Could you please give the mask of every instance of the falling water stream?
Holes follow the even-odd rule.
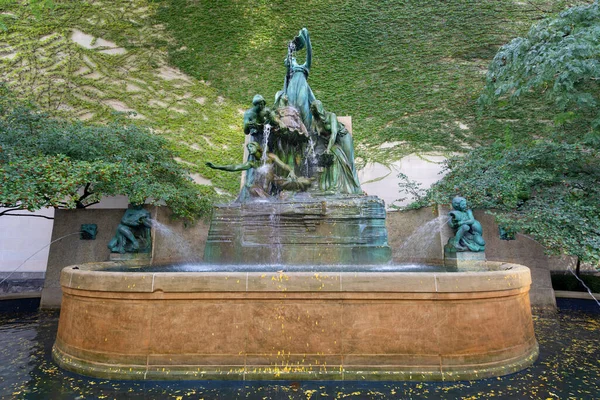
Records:
[[[589,294],[597,304],[600,308],[600,302],[594,295],[592,291],[578,275],[572,270],[571,266],[567,266],[568,270],[581,284],[587,291]]]
[[[600,302],[594,295],[592,291],[578,275],[572,269],[570,265],[567,265],[567,269],[580,283],[587,291],[589,294],[599,307],[600,307]],[[537,243],[538,243],[535,239],[525,234],[519,234],[519,235],[524,237]]]
[[[0,281],[0,285],[3,283],[19,269],[28,261],[33,257],[46,248],[56,242],[62,239],[76,234],[80,234],[81,232],[82,231],[78,231],[63,236],[56,239],[45,245],[24,260],[20,265],[7,275],[4,279]]]
[[[261,165],[263,168],[266,164],[268,157],[268,144],[269,138],[271,131],[271,125],[267,123],[264,125],[263,132],[262,154],[261,159]]]
[[[178,254],[182,256],[183,261],[191,261],[199,259],[187,240],[180,234],[173,231],[170,227],[159,222],[155,220],[152,220],[152,225],[155,229],[155,233],[156,232],[160,233],[163,237],[166,243],[162,243],[162,246],[165,246],[176,249]]]
[[[282,253],[282,249],[280,229],[281,225],[280,220],[281,213],[277,210],[273,210],[275,211],[270,214],[269,221],[270,227],[272,232],[271,239],[271,245],[272,249],[271,258],[271,264],[281,264]]]
[[[430,246],[438,237],[435,233],[440,231],[443,226],[449,222],[449,217],[445,215],[441,215],[434,219],[433,219],[422,225],[409,236],[404,241],[395,251],[396,255],[400,255],[408,249],[410,249],[412,255],[416,258],[423,258],[425,254],[419,254],[422,253],[427,252]]]
[[[310,176],[313,169],[317,164],[317,157],[315,151],[315,143],[312,137],[309,137],[308,145],[305,147],[304,156],[304,167],[306,176]]]
[[[291,68],[293,56],[295,51],[296,51],[296,47],[293,41],[290,41],[288,44],[287,60],[288,68],[288,72],[284,80],[284,91],[287,91],[287,85],[289,81],[290,78],[291,80]]]

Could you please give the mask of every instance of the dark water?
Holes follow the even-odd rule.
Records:
[[[560,312],[556,315],[534,315],[535,328],[541,351],[540,358],[532,367],[513,375],[476,381],[466,381],[446,383],[424,382],[214,382],[207,381],[181,382],[133,382],[92,379],[63,371],[54,364],[50,356],[58,321],[58,312],[0,313],[0,398],[5,399],[209,399],[441,399],[600,399],[600,309],[585,301],[559,300]]]
[[[238,265],[215,264],[193,263],[184,263],[182,264],[175,264],[144,266],[139,267],[123,266],[119,266],[102,268],[103,271],[116,272],[147,272],[151,273],[156,272],[314,272],[312,271],[336,273],[337,272],[447,272],[452,271],[443,266],[439,266],[420,264],[397,264],[375,265],[318,265],[314,266],[308,265],[281,265],[275,264],[253,265],[242,264]]]

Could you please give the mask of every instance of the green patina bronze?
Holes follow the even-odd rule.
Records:
[[[82,224],[80,230],[80,240],[95,240],[97,235],[97,224]]]
[[[310,104],[316,99],[308,83],[308,78],[312,61],[312,48],[307,28],[303,28],[295,38],[290,43],[288,47],[288,54],[284,62],[287,70],[284,85],[283,91],[286,95],[290,105],[298,109],[305,126],[311,127],[312,116],[310,112]],[[298,64],[293,54],[296,51],[304,49],[306,47],[306,59],[304,64]]]
[[[285,60],[286,72],[283,90],[276,93],[274,107],[267,107],[264,97],[259,94],[254,96],[251,107],[244,113],[243,124],[244,133],[249,136],[250,143],[256,143],[262,146],[248,147],[250,151],[247,160],[242,164],[222,166],[206,163],[210,168],[228,171],[246,171],[246,182],[237,200],[243,202],[257,197],[262,198],[278,195],[283,191],[305,191],[310,189],[314,193],[332,195],[348,194],[359,195],[363,193],[359,183],[354,161],[354,152],[352,136],[342,123],[338,121],[334,113],[325,111],[322,103],[316,99],[307,81],[312,61],[312,48],[308,31],[304,27],[295,38],[289,43],[287,56]],[[299,65],[294,56],[295,51],[306,49],[306,61]],[[318,185],[311,184],[318,181]]]
[[[293,190],[304,191],[310,186],[311,182],[309,179],[302,177],[298,178],[291,167],[286,164],[274,153],[267,153],[264,162],[264,170],[256,178],[251,181],[247,180],[242,192],[247,191],[248,196],[266,198],[283,190]],[[220,166],[207,161],[206,165],[210,168],[232,172],[241,171],[246,171],[259,168],[263,165],[262,157],[263,151],[262,147],[256,142],[250,142],[247,146],[249,153],[249,160],[241,164],[226,165]],[[286,178],[276,174],[275,167],[287,174]],[[243,192],[242,197],[249,198]]]
[[[274,118],[270,109],[266,107],[266,101],[259,93],[253,97],[252,104],[253,106],[244,113],[243,122],[243,128],[245,134],[257,135],[259,131],[263,129],[264,125]]]
[[[476,252],[483,252],[485,249],[485,241],[482,235],[482,227],[479,221],[474,218],[472,210],[467,208],[467,202],[465,198],[461,197],[455,197],[452,201],[453,210],[449,212],[450,219],[449,224],[455,231],[455,236],[449,239],[447,246],[448,251],[453,252],[463,252],[467,251]]]
[[[126,210],[117,228],[115,235],[108,244],[108,248],[114,253],[118,253],[122,254],[129,253],[149,253],[152,247],[151,236],[151,216],[148,210],[143,209],[141,205],[135,205],[131,208]]]
[[[319,188],[324,191],[330,191],[336,193],[362,194],[362,191],[354,164],[354,150],[352,137],[344,125],[340,123],[334,113],[325,111],[322,104],[318,99],[311,103],[311,112],[313,116],[313,125],[317,133],[319,142],[318,149],[323,147],[319,145],[324,141],[327,143],[324,151],[318,151],[320,158],[320,163],[324,170],[320,173],[319,180]]]
[[[391,261],[391,251],[387,243],[386,215],[384,202],[373,196],[364,195],[360,185],[354,162],[354,150],[352,136],[346,127],[339,122],[335,113],[326,111],[321,101],[317,100],[307,81],[312,60],[312,48],[307,28],[303,28],[289,44],[285,61],[286,73],[283,89],[277,92],[273,106],[267,107],[264,96],[254,95],[251,107],[244,113],[243,128],[248,138],[248,157],[243,163],[228,165],[205,164],[210,168],[232,172],[246,170],[246,178],[237,200],[231,204],[215,206],[205,247],[204,260],[213,263],[235,263],[308,264],[312,265],[333,264],[381,264]],[[294,52],[306,49],[306,61],[302,64],[297,63]]]

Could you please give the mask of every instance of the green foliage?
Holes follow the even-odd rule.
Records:
[[[478,119],[474,107],[484,81],[484,71],[500,43],[525,32],[530,23],[573,2],[548,0],[477,2],[466,0],[440,1],[422,0],[367,2],[332,0],[312,2],[225,0],[217,2],[206,0],[124,0],[102,1],[0,0],[0,74],[20,97],[33,99],[45,112],[65,118],[81,118],[96,123],[110,123],[114,109],[134,110],[136,123],[148,127],[169,140],[169,146],[178,152],[187,169],[210,180],[214,186],[233,194],[239,190],[239,174],[224,174],[205,167],[205,160],[221,164],[239,163],[242,158],[241,114],[256,92],[270,97],[283,85],[285,46],[302,25],[310,29],[315,51],[310,81],[318,97],[337,115],[352,115],[358,166],[368,160],[388,163],[414,151],[461,151],[482,141],[503,136],[509,124],[514,142],[530,132],[547,133],[553,116],[543,102],[535,110],[509,106]],[[107,54],[105,47],[86,48],[72,41],[74,29],[93,36],[96,45],[102,37],[127,51],[123,54]],[[170,62],[192,76],[160,73],[167,67],[167,50]],[[399,142],[396,147],[380,148],[382,142]]]
[[[499,45],[520,34],[535,20],[565,7],[566,2],[535,0],[520,2],[509,0],[475,2],[468,0],[449,1],[421,0],[370,2],[331,0],[312,2],[224,0],[217,3],[207,0],[170,0],[159,2],[157,17],[174,39],[163,43],[169,50],[170,62],[194,77],[208,81],[235,102],[249,105],[253,94],[260,93],[268,99],[281,89],[285,71],[283,64],[288,42],[303,25],[309,29],[314,49],[313,66],[309,80],[317,98],[338,115],[352,115],[357,157],[386,163],[414,151],[462,151],[482,139],[503,136],[506,121],[529,118],[528,123],[514,128],[517,136],[524,130],[546,131],[548,127],[544,119],[551,118],[542,110],[524,112],[521,108],[510,107],[495,115],[476,120],[476,100],[484,83],[484,72]],[[385,142],[402,142],[397,147],[384,149],[378,146]]]
[[[239,190],[239,174],[222,174],[208,168],[203,164],[208,160],[225,165],[242,160],[244,136],[241,130],[242,109],[246,107],[246,102],[238,104],[227,99],[214,87],[185,75],[168,65],[163,40],[171,41],[170,36],[153,18],[157,5],[145,0],[116,0],[108,2],[87,1],[13,0],[0,0],[0,28],[0,76],[18,97],[32,100],[44,111],[53,116],[68,119],[82,119],[90,122],[105,124],[113,120],[115,111],[132,111],[126,118],[134,120],[136,124],[151,128],[153,132],[169,140],[169,147],[176,151],[184,164],[195,176],[201,175],[215,187],[233,195]],[[74,41],[83,34],[88,40],[80,44]],[[113,42],[121,51],[110,53],[115,49],[105,41]]]
[[[449,159],[446,165],[448,172],[443,179],[432,187],[428,194],[429,201],[440,204],[447,204],[453,196],[460,195],[467,198],[472,208],[492,209],[500,225],[529,234],[542,243],[552,254],[567,254],[579,257],[582,261],[596,264],[600,263],[600,158],[597,150],[577,144],[572,144],[550,140],[539,140],[532,143],[509,147],[502,143],[477,148],[466,155]]]
[[[408,196],[397,199],[396,202],[402,202],[409,199],[412,201],[406,206],[389,205],[391,208],[403,210],[416,209],[429,205],[429,199],[427,190],[422,188],[421,183],[411,180],[405,173],[400,173],[396,176],[399,178],[398,187],[400,193],[408,194]]]
[[[596,1],[594,4],[573,7],[561,13],[557,18],[547,19],[531,28],[527,36],[514,39],[509,43],[501,47],[491,63],[487,78],[486,88],[480,99],[480,103],[489,105],[507,98],[514,102],[522,96],[538,93],[553,102],[558,111],[554,119],[558,125],[564,125],[575,119],[586,120],[588,126],[577,124],[571,132],[579,135],[587,133],[590,128],[598,130],[600,126],[600,112],[598,106],[600,87],[598,83],[600,76],[600,6]]]
[[[118,120],[108,125],[100,125],[72,122],[51,118],[34,107],[15,100],[5,88],[2,88],[0,107],[0,206],[18,210],[34,211],[43,207],[82,208],[98,202],[102,196],[126,195],[131,203],[138,204],[148,201],[153,204],[167,204],[178,217],[195,219],[207,213],[210,208],[210,202],[187,176],[186,171],[173,159],[174,154],[168,147],[168,142],[159,136],[151,134],[146,129]]]
[[[479,99],[491,116],[497,116],[501,109],[519,100],[519,107],[526,112],[540,112],[540,104],[546,104],[544,111],[553,113],[549,130],[520,129],[521,134],[515,134],[515,127],[528,124],[520,119],[515,125],[506,125],[505,134],[493,142],[474,149],[466,155],[453,157],[447,161],[446,168],[449,173],[429,190],[425,202],[448,203],[453,196],[461,195],[467,198],[473,207],[493,210],[499,225],[513,231],[520,231],[530,235],[544,245],[550,253],[571,255],[600,267],[600,140],[598,134],[598,105],[600,69],[598,58],[600,51],[600,15],[598,2],[590,5],[574,7],[561,13],[557,18],[545,20],[531,28],[526,38],[516,38],[500,49],[490,65],[485,91]]]

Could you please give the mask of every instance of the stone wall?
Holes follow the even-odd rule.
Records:
[[[66,266],[83,263],[108,260],[110,253],[107,245],[115,233],[117,227],[124,213],[124,209],[111,209],[56,210],[54,227],[52,233],[52,241],[61,237],[80,230],[81,224],[93,223],[98,225],[98,232],[95,240],[80,240],[79,235],[71,235],[51,245],[41,303],[41,308],[60,308],[62,293],[59,281],[60,271]],[[173,220],[171,211],[167,208],[146,206],[151,212],[153,219],[160,223],[153,231],[153,264],[164,264],[177,261],[196,261],[201,260],[208,231],[209,223],[204,221],[199,221],[192,225],[186,225],[180,220]]]
[[[82,223],[96,223],[98,227],[98,235],[95,241],[80,240],[78,235],[66,237],[51,246],[42,299],[42,308],[59,308],[62,294],[59,283],[59,272],[66,266],[88,262],[108,260],[109,252],[106,246],[113,235],[123,213],[124,209],[87,209],[85,210],[57,210],[52,235],[52,240],[79,230]],[[417,263],[443,264],[443,246],[452,234],[446,223],[447,209],[424,208],[419,210],[387,212],[388,242],[392,250],[393,263]],[[550,269],[556,269],[570,260],[547,257],[541,245],[525,236],[519,234],[514,241],[504,241],[499,239],[498,228],[492,217],[476,210],[475,215],[482,223],[487,244],[486,256],[489,261],[503,261],[525,265],[531,269],[533,282],[530,294],[532,306],[555,308],[555,301],[550,279]],[[199,261],[203,256],[209,225],[208,221],[200,221],[192,225],[185,225],[182,221],[172,219],[170,210],[160,207],[149,207],[154,219],[161,223],[153,231],[153,264],[162,264],[180,261]]]
[[[570,258],[549,257],[544,252],[544,247],[534,240],[525,235],[517,234],[515,240],[506,241],[500,239],[498,226],[494,221],[494,217],[481,211],[475,211],[475,216],[482,224],[484,231],[484,238],[486,242],[486,258],[490,261],[502,261],[521,264],[530,268],[532,277],[532,286],[530,292],[530,300],[532,305],[543,307],[556,308],[556,303],[551,281],[550,271],[572,262]]]
[[[190,261],[201,261],[204,253],[204,248],[206,241],[210,224],[210,221],[201,220],[193,224],[185,224],[183,221],[174,219],[170,210],[164,207],[156,207],[152,214],[153,218],[158,221],[161,225],[153,230],[153,264],[164,264],[173,262]]]
[[[124,212],[124,209],[83,209],[79,210],[56,210],[54,224],[52,232],[52,241],[69,234],[79,231],[82,224],[97,224],[98,228],[96,240],[81,240],[78,234],[68,236],[51,245],[49,254],[44,287],[42,291],[41,308],[59,308],[61,303],[62,295],[59,279],[62,268],[71,265],[95,261],[107,261],[110,253],[107,244],[113,236],[116,228]]]
[[[443,247],[453,234],[446,222],[448,209],[441,207],[439,209],[425,208],[417,210],[388,212],[387,217],[389,244],[392,249],[394,262],[410,262],[443,263]],[[555,308],[556,304],[550,276],[550,270],[558,269],[572,261],[568,258],[549,257],[544,253],[544,249],[539,243],[524,235],[517,234],[515,240],[508,241],[500,239],[498,227],[492,216],[476,209],[475,216],[481,223],[483,228],[483,235],[486,242],[486,260],[491,261],[502,261],[524,265],[530,268],[533,282],[530,292],[531,304],[538,307]]]
[[[396,263],[420,263],[443,264],[443,246],[440,233],[440,219],[438,219],[438,210],[430,207],[417,210],[405,211],[388,211],[387,216],[386,223],[388,231],[388,243],[392,250],[392,260]]]
[[[17,212],[27,216],[12,216],[8,214],[0,217],[0,281],[7,279],[0,287],[0,293],[12,293],[26,291],[39,291],[40,287],[34,281],[43,281],[49,250],[46,246],[50,243],[50,234],[53,223],[52,219],[55,209],[43,209],[33,213],[22,211]],[[0,211],[5,211],[3,207]]]

